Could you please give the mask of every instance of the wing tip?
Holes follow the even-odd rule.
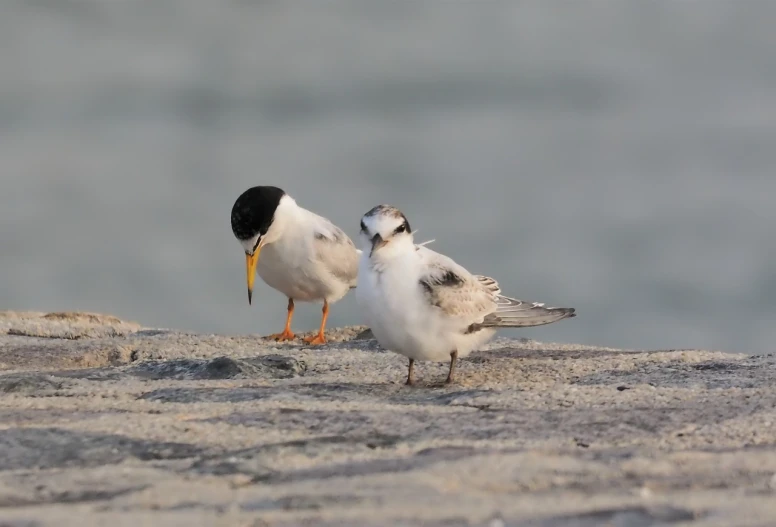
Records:
[[[493,320],[487,322],[483,325],[491,327],[529,327],[550,324],[568,318],[573,318],[577,316],[575,308],[546,307],[542,307],[543,315],[535,314],[532,316],[509,316],[509,313],[498,313]]]
[[[551,307],[547,308],[543,308],[553,314],[557,314],[558,318],[554,320],[556,321],[568,318],[573,318],[577,316],[575,308],[562,308]]]
[[[551,310],[557,310],[562,311],[566,318],[571,318],[576,317],[576,309],[574,308],[551,308]]]

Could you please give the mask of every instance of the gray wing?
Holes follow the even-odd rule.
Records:
[[[562,308],[546,307],[541,303],[524,301],[503,296],[497,281],[489,277],[471,274],[451,259],[424,247],[419,247],[427,267],[428,271],[419,281],[430,304],[437,307],[451,317],[459,318],[466,327],[467,332],[475,331],[483,327],[525,327],[543,325],[575,316],[574,308]]]
[[[571,318],[576,316],[574,308],[545,307],[544,303],[525,301],[498,295],[497,300],[498,306],[496,311],[485,316],[481,326],[486,327],[528,327],[549,324],[567,318]]]
[[[338,227],[325,218],[318,216],[313,243],[317,260],[333,275],[338,279],[349,284],[351,288],[356,286],[360,252],[349,237]]]

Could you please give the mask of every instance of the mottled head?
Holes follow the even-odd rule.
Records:
[[[391,254],[397,254],[409,247],[414,247],[413,237],[409,223],[406,217],[401,211],[394,207],[386,205],[378,205],[366,213],[362,218],[360,225],[361,229],[360,233],[363,251],[371,257],[377,253],[387,256]]]
[[[268,234],[275,221],[276,212],[284,197],[289,198],[282,189],[272,186],[256,186],[247,190],[238,197],[233,206],[231,213],[231,225],[233,233],[242,246],[245,253],[249,305],[251,301],[256,268],[261,248],[269,239]]]

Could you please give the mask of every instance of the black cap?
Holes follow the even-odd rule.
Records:
[[[282,189],[272,186],[255,186],[242,193],[234,203],[231,214],[231,225],[233,233],[238,240],[247,240],[259,235],[259,237],[264,236],[272,223],[276,209],[285,193]]]

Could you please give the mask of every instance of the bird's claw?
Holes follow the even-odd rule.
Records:
[[[304,337],[303,339],[305,343],[312,345],[318,345],[325,344],[326,342],[324,335],[319,333],[319,334],[312,336]]]
[[[296,338],[294,334],[290,331],[288,330],[284,330],[284,332],[270,335],[269,338],[273,339],[277,341],[283,341],[292,340]]]

